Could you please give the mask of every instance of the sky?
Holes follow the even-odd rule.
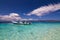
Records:
[[[60,0],[0,0],[0,20],[11,20],[12,18],[15,18],[16,19],[16,17],[17,17],[17,19],[39,19],[39,20],[60,20]],[[13,17],[10,16],[13,14]],[[18,17],[17,16],[18,16]]]

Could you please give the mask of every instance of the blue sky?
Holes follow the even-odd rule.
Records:
[[[11,13],[17,13],[21,16],[19,17],[26,18],[38,19],[49,20],[60,20],[60,9],[53,12],[51,12],[48,14],[41,16],[34,15],[28,16],[23,14],[27,14],[38,8],[41,8],[39,7],[52,4],[56,4],[60,3],[60,0],[0,0],[0,15],[9,15]]]

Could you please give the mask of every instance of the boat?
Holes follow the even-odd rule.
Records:
[[[30,25],[31,23],[32,22],[22,21],[12,21],[13,24],[25,25]]]

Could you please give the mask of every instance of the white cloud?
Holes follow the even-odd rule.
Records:
[[[56,4],[51,4],[46,6],[42,6],[39,8],[38,8],[27,14],[29,17],[31,15],[42,16],[51,12],[53,12],[59,10],[60,10],[60,3]]]
[[[18,15],[20,14],[15,13],[11,13],[8,15],[0,15],[0,20],[6,21],[17,20],[21,19],[22,18]]]
[[[31,18],[27,18],[29,19],[21,19],[26,21],[31,20],[35,20]]]
[[[21,18],[19,14],[15,13],[11,13],[8,15],[0,15],[0,22],[1,20],[4,21],[14,21],[12,20],[17,21],[19,20],[23,21],[26,20],[24,21],[33,20],[32,18],[27,18],[29,19],[23,18]]]

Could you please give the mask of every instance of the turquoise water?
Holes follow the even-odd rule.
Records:
[[[33,23],[30,25],[18,25],[10,23],[0,23],[0,40],[60,40],[60,23],[56,22],[55,23],[49,22],[41,22],[37,23]]]

